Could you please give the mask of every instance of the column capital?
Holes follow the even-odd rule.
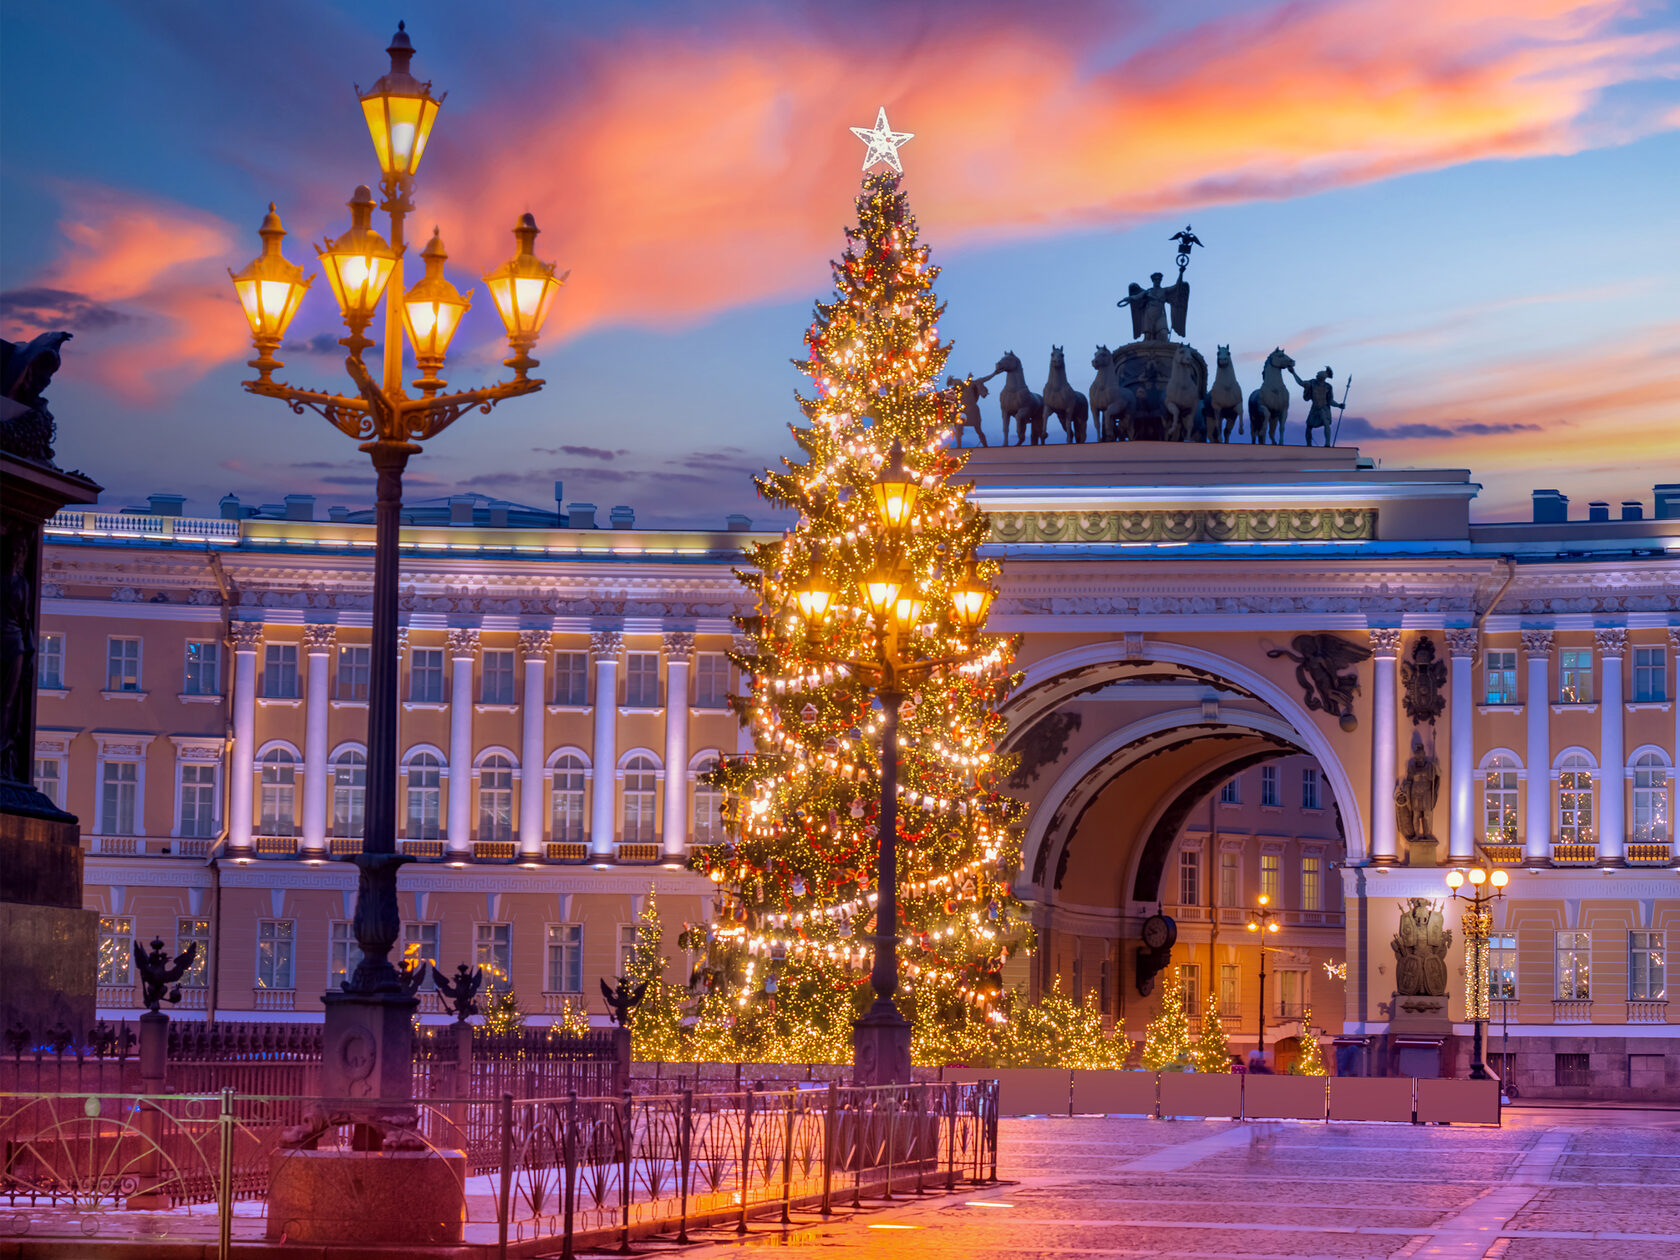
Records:
[[[598,663],[603,660],[615,661],[623,646],[623,632],[619,629],[596,629],[591,632],[590,641],[590,651],[592,659]]]
[[[519,635],[519,645],[522,656],[527,660],[533,659],[546,661],[552,641],[552,631],[545,629],[541,630],[531,629],[521,631]]]
[[[1472,658],[1476,655],[1480,636],[1479,631],[1474,628],[1455,628],[1444,631],[1450,658]]]
[[[1594,630],[1595,645],[1598,651],[1604,657],[1622,657],[1626,652],[1628,632],[1625,627],[1599,627]]]
[[[337,626],[332,624],[308,624],[303,627],[303,636],[307,654],[330,654],[335,642]]]
[[[731,649],[736,653],[742,655],[756,655],[757,645],[757,637],[747,634],[737,632],[732,635]]]
[[[397,637],[399,652],[408,648],[410,637],[410,627],[405,625],[399,627],[397,633]]]
[[[694,648],[695,636],[691,630],[670,630],[663,633],[663,643],[664,651],[669,661],[687,664],[691,660]]]
[[[479,647],[480,630],[472,628],[456,628],[448,630],[447,643],[451,656],[456,659],[475,657]]]
[[[1680,652],[1680,626],[1669,626],[1667,632],[1670,645],[1676,652]]]
[[[236,653],[248,652],[255,653],[261,647],[264,631],[264,623],[251,621],[235,621],[230,628],[230,637]]]
[[[1369,634],[1373,654],[1379,658],[1393,659],[1397,657],[1403,632],[1397,628],[1371,628]]]
[[[1551,629],[1521,631],[1521,640],[1524,653],[1528,658],[1549,657],[1552,649],[1554,635]]]

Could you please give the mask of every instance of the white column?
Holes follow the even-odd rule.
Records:
[[[663,640],[667,672],[663,836],[663,851],[667,857],[681,857],[686,854],[689,829],[687,774],[688,761],[689,679],[695,635],[685,631],[666,632]]]
[[[615,630],[599,630],[592,633],[591,652],[596,667],[592,759],[592,795],[590,837],[591,856],[611,859],[616,855],[617,685],[618,656],[622,645],[622,632]]]
[[[520,633],[520,648],[524,663],[519,834],[520,853],[524,857],[537,858],[542,856],[545,830],[544,790],[546,692],[545,687],[545,669],[553,634],[548,630],[531,630]]]
[[[336,629],[333,625],[306,625],[304,629],[304,645],[306,657],[306,697],[301,850],[308,854],[326,851],[328,786],[329,704],[328,684]]]
[[[1627,630],[1620,627],[1607,627],[1595,631],[1595,644],[1602,661],[1602,689],[1599,698],[1601,721],[1600,752],[1601,775],[1599,796],[1598,853],[1601,861],[1619,864],[1624,860],[1626,838],[1625,785],[1623,657],[1626,651]]]
[[[1374,658],[1373,687],[1371,805],[1372,811],[1370,860],[1377,864],[1393,864],[1398,861],[1396,816],[1394,802],[1396,778],[1396,736],[1395,679],[1401,631],[1393,628],[1375,628],[1369,631]]]
[[[1552,825],[1549,731],[1550,692],[1549,671],[1553,634],[1552,630],[1532,630],[1522,632],[1522,643],[1527,665],[1524,700],[1527,717],[1525,857],[1550,860]]]
[[[233,682],[233,740],[229,755],[229,849],[233,851],[250,850],[252,843],[255,734],[255,698],[257,659],[264,627],[258,622],[234,622],[230,630],[235,659]]]
[[[745,755],[756,751],[756,742],[751,720],[747,724],[738,728],[736,754]],[[741,656],[755,656],[757,648],[756,640],[749,636],[735,635],[732,641],[733,652]],[[750,694],[751,677],[742,671],[737,689],[740,694]]]
[[[1473,777],[1475,761],[1473,725],[1473,675],[1478,633],[1475,629],[1450,629],[1445,632],[1450,663],[1449,789],[1450,799],[1448,856],[1450,861],[1468,860],[1474,857],[1476,838]]]
[[[448,632],[448,648],[452,663],[447,848],[452,856],[471,856],[472,771],[473,669],[479,645],[479,631],[475,629],[455,629]]]

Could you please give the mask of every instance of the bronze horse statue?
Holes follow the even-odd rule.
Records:
[[[1165,435],[1167,441],[1185,441],[1191,438],[1193,425],[1201,400],[1201,393],[1197,383],[1196,361],[1189,346],[1181,344],[1175,352],[1170,375],[1164,390],[1164,405],[1169,419]]]
[[[1009,421],[1015,419],[1018,434],[1016,446],[1026,442],[1030,426],[1033,445],[1045,443],[1047,420],[1043,398],[1029,390],[1025,383],[1022,363],[1013,351],[1007,351],[998,361],[992,375],[1006,374],[1006,382],[1000,393],[1000,406],[1002,414],[1004,445],[1008,444]]]
[[[1263,366],[1261,386],[1250,394],[1248,404],[1251,443],[1282,445],[1290,398],[1290,391],[1283,381],[1283,372],[1296,367],[1296,361],[1280,348],[1276,348],[1267,357]]]
[[[1132,427],[1134,395],[1121,386],[1113,354],[1106,345],[1098,345],[1090,365],[1098,372],[1089,390],[1089,407],[1097,426],[1098,441],[1130,440],[1133,435]]]
[[[1088,400],[1083,394],[1072,387],[1067,376],[1063,347],[1053,345],[1050,359],[1049,374],[1043,393],[1043,400],[1046,420],[1053,413],[1062,425],[1067,442],[1082,444],[1086,441],[1089,410]]]
[[[1208,413],[1208,440],[1229,443],[1234,431],[1240,427],[1243,408],[1243,395],[1235,373],[1229,345],[1219,345],[1217,351],[1215,379],[1210,386],[1205,406]]]

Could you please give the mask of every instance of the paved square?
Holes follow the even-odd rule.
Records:
[[[1007,1119],[1001,1126],[999,1175],[1014,1183],[960,1196],[891,1206],[827,1225],[797,1224],[790,1233],[760,1228],[741,1242],[716,1242],[701,1250],[710,1256],[766,1244],[789,1256],[903,1256],[921,1260],[1023,1260],[1041,1256],[1110,1257],[1501,1257],[1507,1260],[1671,1260],[1680,1255],[1680,1111],[1525,1110],[1507,1111],[1503,1129],[1334,1123],[1247,1123],[1091,1117]]]

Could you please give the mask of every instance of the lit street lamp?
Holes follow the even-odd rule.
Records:
[[[1502,869],[1489,869],[1479,863],[1468,867],[1449,870],[1445,878],[1452,897],[1467,903],[1462,913],[1462,927],[1466,943],[1465,994],[1467,1015],[1474,1026],[1470,1079],[1491,1079],[1485,1060],[1486,1036],[1490,1002],[1489,963],[1489,940],[1492,923],[1491,901],[1502,898],[1510,876]],[[1468,883],[1469,893],[1460,891]]]
[[[1264,942],[1267,935],[1274,935],[1280,931],[1281,911],[1270,908],[1270,896],[1261,893],[1256,908],[1250,912],[1246,928],[1260,937],[1259,1006],[1258,1049],[1263,1062],[1265,1054],[1264,1030],[1266,1021],[1264,996],[1266,976],[1265,966],[1267,947]]]
[[[876,999],[854,1027],[854,1074],[857,1085],[905,1084],[909,1078],[911,1026],[892,1000],[898,988],[897,813],[900,709],[910,689],[942,668],[975,659],[981,648],[940,656],[922,655],[919,649],[929,643],[950,640],[968,644],[984,622],[994,592],[976,577],[973,551],[960,558],[965,574],[950,592],[950,607],[942,612],[929,606],[910,557],[919,487],[913,474],[906,470],[898,442],[872,488],[879,531],[874,568],[859,582],[855,600],[867,617],[871,652],[862,659],[825,658],[870,678],[883,710],[880,762],[881,794],[878,818],[877,903],[871,983]],[[793,596],[809,624],[819,624],[840,601],[836,593],[814,574]],[[942,633],[917,639],[914,632],[931,621]]]
[[[517,254],[485,277],[510,341],[512,379],[482,388],[445,393],[438,372],[469,303],[442,274],[446,251],[436,231],[422,254],[426,274],[411,288],[404,290],[404,219],[414,208],[412,182],[443,99],[408,72],[414,49],[401,23],[389,47],[390,69],[359,99],[381,168],[379,209],[389,217],[387,236],[373,227],[374,195],[364,184],[351,195],[349,230],[315,247],[349,334],[340,340],[354,391],[348,395],[294,387],[273,378],[281,363],[274,356],[312,280],[280,253],[285,233],[272,203],[261,227],[263,253],[231,277],[251,327],[258,378],[243,383],[248,392],[282,400],[298,415],[311,408],[362,445],[377,473],[372,639],[369,686],[367,799],[362,850],[352,859],[361,870],[353,927],[362,958],[339,993],[327,993],[323,1096],[408,1099],[412,1068],[412,984],[388,958],[400,929],[395,876],[408,857],[396,851],[398,557],[403,470],[420,446],[474,407],[486,414],[501,401],[537,391],[545,383],[528,375],[537,362],[529,356],[566,274],[533,257],[536,224],[528,213],[516,225]],[[404,389],[402,339],[405,329],[421,373],[415,398]],[[379,380],[362,359],[374,342],[365,335],[384,307]]]

